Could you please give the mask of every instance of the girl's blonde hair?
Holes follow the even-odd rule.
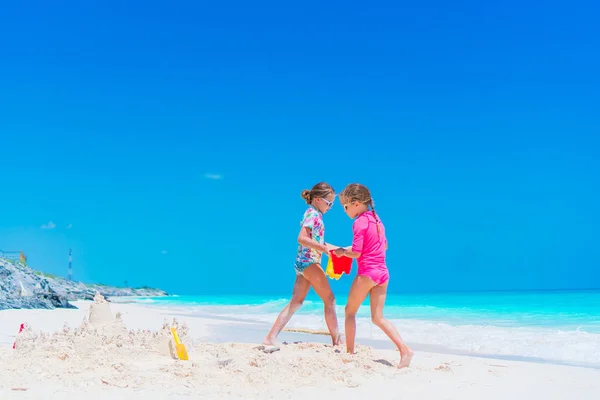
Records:
[[[305,189],[301,193],[301,197],[305,200],[307,204],[311,204],[312,200],[314,199],[327,197],[330,194],[335,193],[332,186],[325,182],[319,182],[313,186],[313,187],[310,191]]]
[[[346,186],[339,195],[339,197],[344,199],[349,202],[358,201],[359,203],[366,204],[372,211],[375,218],[378,234],[380,231],[379,223],[380,221],[375,211],[374,202],[371,196],[369,189],[365,186],[361,184],[357,183],[353,183]]]

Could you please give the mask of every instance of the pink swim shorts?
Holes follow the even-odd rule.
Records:
[[[372,268],[358,271],[358,275],[363,276],[369,277],[376,285],[381,285],[386,283],[389,279],[389,273],[388,269],[384,267],[385,268]]]

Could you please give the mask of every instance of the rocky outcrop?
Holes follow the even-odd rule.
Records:
[[[0,259],[0,310],[14,308],[41,308],[45,309],[60,308],[74,308],[65,296],[56,292],[46,279],[37,276],[32,269],[19,263],[8,260]]]
[[[99,293],[108,298],[122,296],[143,296],[154,297],[168,295],[162,290],[147,288],[118,288],[95,284],[87,285],[83,283],[46,275],[37,272],[17,261],[0,258],[0,310],[6,309],[33,308],[51,309],[56,308],[75,308],[69,301],[82,300],[93,300],[95,295]]]

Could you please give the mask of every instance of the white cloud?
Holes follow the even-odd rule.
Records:
[[[66,227],[66,229],[71,229],[73,227],[72,224],[68,224]]]
[[[220,174],[209,173],[205,173],[204,176],[207,179],[215,180],[219,180],[223,178],[224,177]]]
[[[39,228],[44,229],[52,229],[56,228],[56,224],[52,221],[49,221],[48,224],[44,224]]]
[[[162,255],[166,255],[168,253],[167,250],[162,250],[161,253]]]

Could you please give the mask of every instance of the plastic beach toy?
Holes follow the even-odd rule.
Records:
[[[350,274],[352,266],[352,259],[348,257],[343,256],[339,257],[334,254],[333,250],[329,252],[328,263],[326,269],[326,274],[329,278],[339,280],[343,273]]]
[[[181,342],[179,338],[175,327],[171,327],[171,331],[174,339],[175,345],[176,353],[179,359],[184,360],[189,360],[187,351],[185,347]]]
[[[20,328],[18,333],[20,334],[24,329],[24,324],[22,324],[24,323],[20,324]],[[13,349],[17,348],[16,347],[16,339],[13,345]]]
[[[339,279],[341,276],[341,274],[335,274],[333,270],[333,266],[331,254],[328,259],[328,262],[325,273],[329,278],[339,280]]]

